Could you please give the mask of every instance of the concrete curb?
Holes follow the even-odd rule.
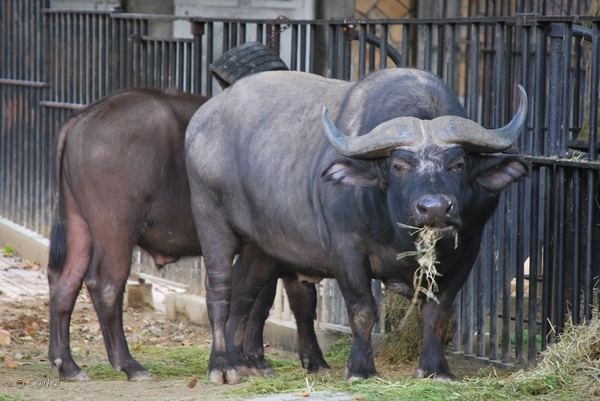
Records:
[[[10,245],[15,251],[16,256],[36,263],[45,268],[48,264],[49,240],[41,235],[0,216],[0,248],[3,249],[6,245]]]
[[[206,305],[205,298],[200,296],[185,294],[170,293],[165,295],[165,299],[166,315],[169,320],[189,322],[206,327],[210,327]],[[264,341],[271,346],[294,352],[298,351],[297,329],[294,323],[269,318],[265,324],[264,335]],[[341,334],[327,331],[317,330],[316,333],[319,344],[323,352],[327,351],[333,342],[340,338]]]

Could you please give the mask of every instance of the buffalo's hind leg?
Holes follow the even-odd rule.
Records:
[[[227,349],[232,363],[241,376],[254,375],[272,376],[273,372],[264,359],[264,351],[262,339],[263,328],[274,299],[277,283],[277,274],[274,261],[253,244],[248,244],[242,250],[234,266],[232,295],[230,315],[227,324]]]
[[[290,274],[282,277],[285,289],[289,300],[290,306],[296,320],[299,348],[299,354],[302,365],[309,373],[328,373],[331,369],[323,357],[323,353],[317,341],[314,324],[316,319],[317,305],[317,295],[315,283],[301,283],[295,274]]]
[[[106,233],[94,237],[97,238],[110,238],[110,241],[105,241],[100,245],[95,243],[91,266],[85,279],[98,317],[110,363],[116,371],[124,371],[130,381],[141,381],[154,379],[152,375],[131,356],[123,328],[123,298],[127,279],[130,273],[131,256],[133,245],[123,238],[118,238],[114,232],[106,237]]]
[[[210,242],[216,238],[228,238],[216,234],[200,237],[206,269],[206,297],[207,309],[212,331],[212,344],[208,367],[208,380],[214,384],[235,384],[239,382],[240,376],[234,367],[228,353],[227,346],[226,332],[230,311],[232,276],[232,264],[237,245],[232,241],[224,241]],[[195,220],[199,219],[195,215]]]
[[[243,343],[243,353],[246,358],[249,365],[263,376],[268,377],[274,377],[275,373],[266,361],[264,353],[264,346],[263,335],[265,323],[269,316],[271,308],[275,299],[278,276],[273,275],[267,284],[260,292],[253,306],[246,326]]]
[[[48,272],[50,303],[50,326],[49,359],[50,363],[58,368],[60,380],[68,381],[86,381],[90,379],[74,360],[71,353],[69,329],[71,317],[77,297],[82,286],[83,280],[89,265],[91,250],[91,240],[87,224],[79,215],[71,216],[65,221],[61,218],[57,218],[53,225],[50,240],[50,250]]]

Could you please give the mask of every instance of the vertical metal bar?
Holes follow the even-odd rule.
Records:
[[[344,30],[342,25],[335,25],[335,42],[333,42],[334,47],[333,47],[336,51],[336,72],[334,78],[345,79],[345,35]]]
[[[306,23],[301,25],[300,36],[300,61],[299,70],[302,71],[307,71],[307,27]]]
[[[456,352],[459,352],[463,343],[462,328],[463,314],[463,307],[464,301],[463,290],[461,289],[453,303],[454,313],[453,323],[452,350]]]
[[[176,77],[177,75],[176,84],[176,89],[183,91],[189,91],[185,85],[184,73],[186,72],[185,65],[186,56],[185,58],[185,52],[186,42],[177,42],[175,53],[176,61]]]
[[[241,22],[239,23],[238,38],[238,44],[240,45],[246,43],[247,31],[247,27],[246,23]]]
[[[572,310],[571,314],[573,324],[580,324],[581,322],[581,274],[581,244],[581,210],[582,206],[581,201],[581,171],[578,169],[573,169],[573,176],[571,182],[573,189],[571,192],[573,195],[572,205],[571,209],[573,214],[573,242],[574,248],[573,252],[572,273],[572,292],[571,296]]]
[[[376,50],[375,46],[371,45],[369,46],[368,47],[368,54],[367,58],[368,62],[368,72],[371,72],[375,70],[375,60]],[[368,24],[369,33],[373,34],[373,36],[376,32],[376,27],[374,24],[370,24],[369,26]]]
[[[490,347],[489,356],[490,360],[498,360],[498,343],[499,335],[498,331],[499,303],[499,292],[500,288],[499,285],[500,279],[498,266],[494,251],[498,251],[499,249],[497,241],[495,240],[493,231],[491,226],[484,231],[484,243],[489,245],[489,247],[484,254],[486,257],[486,267],[490,272],[490,305],[489,309],[490,329],[489,335]]]
[[[335,46],[335,25],[331,24],[327,26],[328,28],[328,40],[327,42],[328,48],[326,52],[327,54],[327,60],[326,77],[331,78],[336,78],[335,73],[335,56],[334,52]]]
[[[388,25],[389,24],[383,23],[381,27],[380,50],[380,69],[383,69],[387,68],[387,56],[388,34]]]
[[[215,23],[211,22],[206,23],[207,28],[206,35],[206,61],[204,65],[206,66],[204,71],[206,79],[206,96],[212,96],[213,92],[213,81],[208,66],[213,62],[214,52],[214,24]]]
[[[158,65],[157,72],[157,88],[164,89],[168,84],[168,69],[167,62],[168,64],[167,55],[168,54],[167,47],[167,43],[164,41],[156,39],[156,43],[159,51],[156,53],[160,55],[157,60]]]
[[[424,64],[423,69],[427,71],[431,71],[431,67],[432,35],[432,24],[426,24],[424,28],[425,28],[424,52]]]
[[[473,346],[474,318],[473,308],[474,288],[474,282],[476,274],[470,274],[467,279],[463,289],[465,298],[463,304],[465,320],[464,328],[465,332],[464,341],[464,353],[468,355],[473,355]]]
[[[436,25],[437,31],[437,43],[436,66],[436,74],[440,77],[445,77],[444,70],[444,25]]]
[[[449,31],[449,33],[446,37],[444,42],[447,47],[447,51],[446,70],[447,70],[446,83],[447,85],[453,93],[456,91],[455,79],[456,77],[455,71],[456,59],[456,24],[449,24],[444,27],[446,32]]]
[[[233,48],[237,46],[238,27],[238,23],[234,22],[233,22],[228,25],[231,27],[231,31],[229,35],[230,43],[229,48]]]
[[[402,63],[399,67],[408,67],[409,60],[410,58],[410,27],[412,27],[408,24],[404,24],[402,27],[403,31],[402,40]]]
[[[223,23],[222,32],[222,36],[223,34],[222,41],[222,53],[224,53],[230,49],[229,44],[230,24],[229,22],[225,22]]]
[[[468,104],[469,106],[469,116],[473,121],[478,121],[479,101],[478,103],[479,91],[479,76],[478,72],[480,48],[479,33],[479,24],[475,23],[471,25],[470,46],[470,62],[472,71],[470,77],[470,92]]]
[[[351,78],[352,50],[351,42],[352,40],[352,31],[356,28],[352,25],[344,25],[341,30],[342,41],[341,42],[343,49],[343,79],[349,81]]]
[[[367,25],[361,23],[359,33],[359,47],[358,76],[361,77],[366,74],[366,33]]]
[[[593,272],[594,254],[593,252],[595,239],[594,236],[594,223],[596,219],[595,190],[597,181],[597,173],[592,169],[588,169],[586,178],[587,198],[586,212],[587,216],[586,232],[587,234],[584,263],[584,274],[586,285],[584,299],[585,297],[585,314],[586,322],[590,321],[592,317],[593,293]],[[598,143],[598,134],[597,129],[599,121],[598,111],[599,109],[599,101],[598,96],[600,77],[600,22],[595,22],[593,26],[593,31],[590,86],[590,120],[588,160],[591,162],[596,160],[597,156],[597,150],[595,145]]]
[[[298,70],[298,25],[296,24],[292,24],[291,52],[290,65],[291,66],[289,66],[291,70]]]
[[[256,26],[256,41],[259,42],[264,43],[264,39],[263,37],[264,31],[263,27],[264,28],[263,24],[259,23],[257,23]]]
[[[311,24],[310,27],[310,43],[309,47],[310,51],[310,57],[309,72],[311,73],[315,73],[316,71],[316,56],[317,52],[316,45],[317,29],[317,25],[315,24]]]
[[[502,302],[502,356],[501,358],[502,362],[507,363],[511,361],[510,348],[511,310],[511,287],[512,273],[510,267],[509,249],[510,245],[510,224],[507,220],[506,204],[510,189],[501,195],[495,222],[496,235],[498,235],[498,252],[497,265],[501,270],[501,276]]]
[[[476,302],[477,324],[477,356],[481,357],[485,356],[486,334],[485,324],[486,310],[486,304],[485,299],[486,295],[490,293],[489,282],[486,278],[486,271],[481,253],[476,263],[477,281],[477,297]],[[470,274],[474,276],[475,271]]]

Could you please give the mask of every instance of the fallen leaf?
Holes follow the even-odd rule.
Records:
[[[296,397],[310,397],[310,394],[305,392],[301,393],[295,394]]]
[[[197,376],[195,377],[188,383],[188,387],[190,388],[194,388],[196,386],[197,382]]]
[[[0,345],[9,345],[11,342],[11,335],[9,331],[5,330],[0,330]]]
[[[6,365],[9,369],[18,369],[20,366],[18,362],[16,361],[15,357],[11,356],[6,356],[4,360]]]

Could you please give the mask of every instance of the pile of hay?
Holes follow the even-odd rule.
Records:
[[[423,294],[429,302],[438,302],[435,292],[439,291],[435,279],[439,274],[436,268],[437,263],[435,247],[439,237],[437,232],[427,227],[417,228],[398,223],[399,227],[415,230],[410,235],[416,235],[415,244],[415,251],[405,252],[397,255],[397,259],[414,256],[419,265],[414,274],[413,281],[413,286],[415,293],[411,301],[392,292],[386,292],[384,303],[388,332],[383,336],[378,353],[378,357],[386,362],[393,364],[399,362],[410,362],[418,358],[420,352],[422,332],[422,320],[420,311],[417,307],[419,294]]]
[[[506,384],[512,384],[518,386],[520,390],[532,395],[541,394],[547,394],[563,387],[574,387],[580,389],[582,398],[600,395],[600,318],[596,315],[588,324],[574,325],[568,323],[559,341],[549,346],[547,350],[542,353],[543,360],[532,370],[523,370],[515,373]]]
[[[411,301],[405,297],[389,291],[386,293],[383,305],[386,313],[386,323],[389,327],[389,331],[383,335],[377,349],[377,357],[380,362],[391,364],[397,364],[401,362],[411,362],[419,358],[422,338],[422,321],[420,309],[414,309],[405,321],[401,330],[395,330],[399,327],[411,305]]]

